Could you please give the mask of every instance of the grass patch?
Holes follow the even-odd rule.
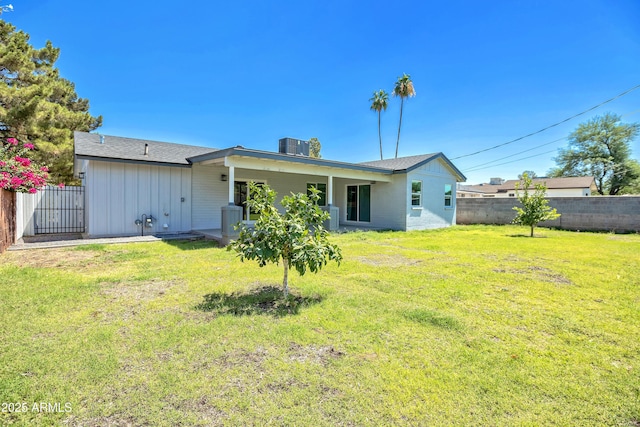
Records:
[[[0,395],[5,403],[25,402],[28,412],[0,412],[0,425],[312,425],[532,425],[637,426],[640,419],[640,236],[536,229],[540,238],[512,238],[527,233],[526,227],[471,226],[419,232],[359,232],[331,236],[343,248],[344,260],[340,267],[330,264],[318,275],[290,276],[292,293],[286,301],[281,294],[282,267],[239,262],[233,254],[206,241],[181,241],[109,245],[5,253],[0,258]],[[33,403],[61,403],[61,411],[33,411]]]

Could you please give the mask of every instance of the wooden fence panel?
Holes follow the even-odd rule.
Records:
[[[10,246],[15,243],[16,229],[16,196],[15,192],[12,192],[2,189],[0,191],[0,253],[2,253]]]

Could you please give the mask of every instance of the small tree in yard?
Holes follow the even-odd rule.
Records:
[[[530,226],[531,231],[530,238],[534,236],[534,227],[540,222],[550,220],[554,220],[560,217],[555,208],[548,207],[548,201],[545,197],[545,193],[547,189],[546,185],[539,183],[535,184],[532,194],[530,188],[532,184],[532,180],[526,172],[522,175],[522,186],[523,190],[520,194],[521,183],[516,183],[516,194],[518,199],[521,203],[522,207],[516,206],[512,208],[518,213],[512,223]]]
[[[260,214],[252,229],[243,224],[238,238],[227,247],[237,252],[240,259],[256,260],[261,268],[269,263],[279,264],[281,260],[284,267],[283,292],[286,299],[288,295],[288,274],[290,266],[295,268],[302,277],[308,269],[312,272],[318,272],[330,259],[340,263],[342,256],[338,246],[329,242],[327,232],[322,223],[329,218],[329,214],[316,205],[320,197],[317,189],[310,188],[310,195],[299,193],[284,197],[281,203],[285,211],[282,215],[274,205],[276,194],[269,186],[250,183],[249,188],[250,199],[246,202],[249,210]]]

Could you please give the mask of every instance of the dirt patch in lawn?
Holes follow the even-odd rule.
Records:
[[[418,265],[423,261],[410,258],[397,254],[377,254],[375,255],[354,257],[354,261],[355,260],[364,264],[375,266],[384,267],[402,267]]]
[[[337,359],[343,357],[345,353],[335,349],[333,346],[321,346],[309,345],[305,346],[295,343],[291,343],[289,347],[289,356],[290,360],[300,362],[309,362],[318,363],[326,366],[331,360]]]
[[[56,249],[44,249],[24,251],[13,251],[5,253],[0,260],[0,264],[13,264],[22,267],[45,268],[74,267],[82,267],[93,264],[104,252],[95,250],[75,251],[64,248],[58,248]]]
[[[98,417],[88,418],[83,419],[83,418],[72,416],[66,419],[62,424],[74,427],[92,427],[115,426],[128,426],[141,425],[139,420],[135,419],[135,418],[120,414],[114,414],[114,415]]]
[[[225,353],[216,359],[216,363],[226,368],[232,368],[236,366],[245,366],[250,365],[261,366],[262,364],[270,355],[268,350],[262,347],[257,347],[255,350],[251,351],[240,349]]]
[[[569,285],[574,283],[571,280],[545,267],[535,266],[529,266],[529,267],[520,269],[514,268],[499,268],[493,269],[494,272],[499,273],[506,273],[522,275],[530,277],[530,278],[556,284],[565,284]]]
[[[108,282],[104,282],[100,284],[101,288],[100,293],[114,300],[124,299],[130,301],[148,301],[160,297],[173,287],[182,284],[182,281],[151,280],[149,281],[129,281],[112,283]]]

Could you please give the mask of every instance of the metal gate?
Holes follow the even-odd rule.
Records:
[[[84,210],[84,187],[78,186],[70,186],[68,187],[47,187],[39,191],[39,200],[36,205],[34,213],[35,219],[35,234],[79,233],[85,231]]]

